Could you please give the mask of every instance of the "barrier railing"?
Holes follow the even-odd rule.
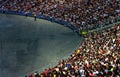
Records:
[[[112,24],[107,25],[109,26],[103,26],[105,27],[101,26],[100,28],[97,28],[93,30],[89,30],[88,33],[96,31],[98,31],[108,28],[112,27],[116,24],[119,24],[120,27],[120,21],[117,22]]]
[[[53,22],[63,25],[64,27],[68,27],[69,28],[75,32],[79,35],[81,35],[82,31],[83,30],[79,30],[76,26],[62,20],[57,19],[53,17],[46,16],[39,14],[38,16],[37,14],[36,18],[47,20]],[[120,21],[120,16],[116,16],[118,17],[114,17],[114,19],[110,20],[108,19],[103,21],[105,22],[101,24],[103,25],[98,25],[95,29],[91,29],[93,30],[100,29],[108,26],[105,25],[113,24]],[[19,15],[24,16],[35,17],[34,15],[35,14],[30,13],[20,12],[12,11],[4,10],[0,9],[0,13],[8,14]],[[90,32],[90,29],[88,28],[85,30],[88,32]],[[110,21],[113,21],[113,23],[110,23]]]
[[[46,20],[60,24],[64,26],[64,27],[68,27],[69,28],[78,34],[79,34],[79,31],[77,27],[69,23],[62,20],[57,19],[53,17],[52,17],[41,15],[40,14],[36,16],[36,18],[38,18]],[[20,12],[12,11],[4,10],[0,10],[0,13],[8,14],[19,15],[24,16],[35,17],[34,15],[35,14],[29,13]]]

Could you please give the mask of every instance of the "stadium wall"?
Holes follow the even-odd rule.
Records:
[[[63,25],[64,27],[68,27],[69,28],[78,34],[79,34],[79,31],[77,27],[67,22],[60,20],[59,20],[55,18],[41,15],[37,15],[36,18],[47,20],[53,22]],[[24,16],[35,17],[34,14],[30,13],[27,13],[27,14],[23,12],[19,12],[11,11],[4,10],[0,10],[0,13],[7,14],[19,15]]]
[[[71,31],[72,29],[74,33],[75,31],[78,35],[82,35],[82,33],[84,31],[80,31],[76,26],[64,21],[56,19],[57,18],[41,15],[43,14],[40,14],[36,16],[36,18],[47,20],[53,22],[63,25],[65,27],[67,27],[71,29]],[[110,23],[109,20],[105,20],[102,26],[101,24],[100,27],[97,28],[92,30],[87,29],[86,32],[86,33],[90,33],[92,31],[102,30],[107,27],[111,27],[112,24],[116,24],[119,23],[120,19],[119,15],[118,17],[115,17],[113,21],[115,22],[111,24],[108,23]],[[35,17],[34,14],[32,13],[18,12],[7,10],[0,9],[0,13],[6,14],[19,15],[24,16]],[[109,26],[104,26],[107,25]]]

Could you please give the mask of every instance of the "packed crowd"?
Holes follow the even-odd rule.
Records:
[[[24,77],[120,77],[120,27],[118,24],[114,24],[116,25],[112,28],[111,28],[101,31],[89,33],[91,34],[87,36],[86,37],[79,49],[74,51],[74,52],[68,59],[59,61],[58,65],[52,68],[46,69],[41,73],[36,72]],[[76,26],[79,30],[88,29],[93,29],[113,23],[119,20],[120,20],[120,1],[118,0],[8,0],[4,5],[0,6],[0,9],[5,10],[7,10],[19,12],[23,12],[26,14],[30,13],[39,15],[43,14],[42,15],[55,18],[61,20],[63,20],[72,24]],[[5,2],[1,0],[0,3]]]
[[[41,73],[36,72],[25,77],[120,77],[120,25],[115,24],[115,26],[111,28],[101,31],[89,33],[91,34],[87,36],[82,44],[79,48],[79,49],[74,51],[70,56],[68,59],[59,61],[57,66],[56,64],[56,66],[52,68],[46,69]]]
[[[71,24],[76,26],[79,30],[88,29],[94,29],[99,27],[104,26],[107,24],[113,23],[114,22],[120,20],[120,1],[118,0],[8,0],[4,5],[0,6],[0,9],[5,10],[15,11],[20,12],[24,12],[26,14],[30,13],[39,15],[43,14],[42,15],[51,17],[71,23]]]

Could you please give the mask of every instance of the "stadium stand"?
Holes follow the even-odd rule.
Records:
[[[68,59],[62,60],[58,62],[58,63],[59,64],[54,67],[47,69],[46,69],[41,73],[37,72],[30,74],[24,77],[119,77],[120,75],[120,25],[115,23],[114,27],[105,29],[106,30],[92,32],[88,35],[85,38],[85,40],[79,48],[79,49],[74,51]],[[4,4],[0,7],[1,10],[8,10],[18,12],[24,12],[26,15],[30,13],[38,15],[43,15],[47,17],[50,17],[55,18],[59,20],[63,20],[77,27],[80,31],[83,30],[92,30],[97,28],[104,27],[120,20],[120,1],[118,0],[10,0]],[[0,1],[0,2],[4,2],[2,1]]]

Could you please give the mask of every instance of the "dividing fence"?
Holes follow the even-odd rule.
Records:
[[[42,15],[39,14],[38,16],[37,14],[36,18],[47,20],[53,22],[63,25],[64,27],[68,27],[69,28],[78,34],[79,34],[79,31],[77,27],[67,22],[60,20],[56,19],[56,18]],[[24,16],[35,17],[34,15],[35,14],[30,13],[20,12],[11,11],[5,10],[0,10],[0,13],[8,14],[19,15]]]
[[[36,18],[47,20],[53,22],[63,25],[64,27],[68,27],[69,28],[75,32],[79,35],[83,34],[82,33],[82,30],[79,30],[76,26],[71,24],[68,22],[66,22],[62,20],[57,19],[53,17],[45,16],[40,14],[36,16]],[[110,26],[110,24],[114,24],[119,22],[120,20],[120,16],[117,16],[116,18],[115,16],[113,20],[106,19],[108,20],[104,20],[104,24],[103,22],[102,25],[97,25],[100,27],[96,27],[94,30],[93,28],[93,31],[100,30],[101,30],[105,28]],[[18,12],[14,11],[4,10],[0,9],[0,13],[8,14],[19,15],[24,16],[35,17],[34,14],[32,13]],[[91,31],[88,27],[86,30],[87,34],[88,33]],[[113,21],[113,23],[109,22],[112,21]]]

